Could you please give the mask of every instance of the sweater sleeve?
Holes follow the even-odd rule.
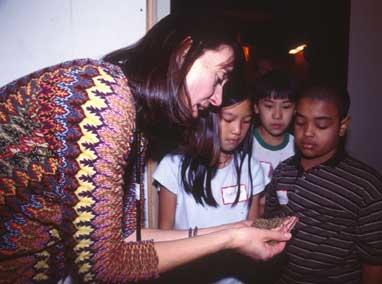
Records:
[[[16,81],[0,89],[0,151],[0,186],[2,190],[0,201],[2,222],[1,229],[1,259],[8,259],[2,265],[0,279],[12,275],[24,283],[44,281],[53,282],[70,272],[82,282],[118,283],[151,277],[157,274],[158,259],[152,241],[128,243],[124,241],[126,231],[130,234],[135,231],[135,195],[129,184],[124,185],[125,169],[131,169],[132,144],[135,127],[135,104],[125,76],[118,67],[102,62],[91,60],[76,60],[44,69]]]
[[[131,170],[133,166],[126,163],[133,161],[129,156],[138,154],[132,148],[135,126],[135,104],[125,77],[119,69],[106,64],[98,68],[100,74],[93,78],[94,85],[86,90],[89,96],[89,100],[81,106],[84,116],[80,126],[83,135],[77,142],[80,152],[76,158],[79,168],[76,174],[76,179],[78,186],[75,191],[78,201],[75,207],[76,217],[73,223],[76,229],[74,236],[75,244],[74,250],[79,274],[87,282],[101,281],[107,283],[117,283],[140,279],[149,278],[157,273],[158,259],[151,240],[137,243],[125,243],[124,238],[124,225],[128,234],[134,232],[136,224],[135,193],[131,184],[124,184],[125,169]],[[127,189],[126,193],[123,188]]]

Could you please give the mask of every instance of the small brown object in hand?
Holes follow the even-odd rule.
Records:
[[[255,219],[252,225],[254,227],[262,229],[271,229],[275,228],[279,226],[285,221],[289,218],[287,217],[277,217],[273,218],[268,218],[270,219],[261,218]]]
[[[254,227],[261,229],[269,229],[267,230],[273,229],[279,227],[281,227],[282,224],[286,225],[288,223],[287,227],[286,227],[288,232],[290,232],[298,221],[298,217],[292,217],[288,216],[290,217],[279,217],[264,219],[266,218],[261,218],[255,219],[252,225]],[[276,241],[268,241],[269,244],[273,245],[277,243]]]

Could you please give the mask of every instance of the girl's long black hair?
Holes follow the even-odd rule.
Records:
[[[194,143],[193,147],[190,152],[184,154],[182,159],[181,170],[182,184],[185,190],[188,194],[192,194],[196,202],[204,206],[206,204],[210,206],[217,207],[218,205],[212,194],[211,182],[218,170],[216,161],[211,161],[207,158],[210,154],[203,151],[214,151],[218,153],[217,158],[220,154],[220,135],[219,125],[220,117],[219,113],[210,112],[204,117],[200,119],[197,129],[193,134],[194,136],[193,141],[200,141],[200,143]],[[249,207],[252,203],[253,181],[251,170],[251,165],[253,138],[253,123],[252,123],[245,137],[240,145],[233,151],[233,158],[234,166],[237,178],[237,183],[238,189],[235,201],[232,206],[234,206],[238,203],[240,195],[241,174],[244,162],[247,157],[248,165],[248,174],[250,178],[250,186]],[[223,100],[222,107],[228,107],[250,99],[248,88],[242,80],[235,78],[226,83],[223,90]],[[199,144],[204,140],[198,138],[203,136],[207,136],[214,141],[213,146],[209,149]]]

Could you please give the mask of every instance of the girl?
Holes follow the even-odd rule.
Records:
[[[217,167],[209,166],[203,158],[203,153],[198,152],[198,145],[194,146],[194,151],[188,155],[167,155],[159,164],[153,176],[160,188],[159,197],[159,228],[164,229],[173,229],[204,228],[218,225],[222,228],[228,223],[240,222],[247,219],[253,220],[258,214],[258,199],[257,194],[263,190],[265,185],[264,174],[258,162],[251,157],[252,151],[252,137],[251,133],[253,115],[251,102],[246,91],[235,81],[230,81],[224,87],[222,108],[219,113],[217,119],[219,131],[213,131],[213,114],[201,121],[205,124],[197,133],[204,136],[215,136],[218,141],[214,144],[219,151],[219,156]],[[203,274],[206,281],[220,279],[218,283],[238,282],[231,277],[219,278],[227,271],[215,271],[208,274]],[[220,256],[219,265],[213,265],[216,267],[221,266],[224,257]]]
[[[248,93],[234,86],[234,81],[230,81],[225,86],[222,107],[219,114],[219,133],[220,143],[214,143],[220,146],[220,153],[217,168],[207,165],[197,154],[184,156],[176,155],[167,155],[159,164],[154,174],[154,178],[160,187],[159,225],[160,229],[186,229],[196,226],[200,228],[241,221],[247,219],[253,220],[257,215],[258,205],[258,199],[255,195],[263,190],[265,183],[263,172],[258,162],[251,157],[252,149],[252,137],[251,133],[253,113],[250,100],[246,95]],[[200,134],[206,136],[206,130]]]

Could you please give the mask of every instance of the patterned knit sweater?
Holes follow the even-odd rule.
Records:
[[[129,166],[135,123],[135,104],[125,76],[119,68],[108,63],[91,60],[76,60],[43,69],[0,88],[0,283],[33,283],[37,282],[54,283],[69,273],[79,282],[103,283],[124,282],[150,277],[157,273],[158,260],[152,241],[134,242],[127,243],[123,240],[136,229],[135,191],[124,191],[124,172]]]

